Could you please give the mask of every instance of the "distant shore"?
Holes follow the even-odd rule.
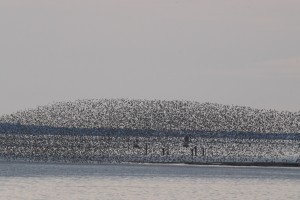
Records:
[[[300,163],[269,163],[257,162],[249,163],[243,162],[239,163],[235,162],[227,162],[223,163],[187,163],[185,164],[198,165],[217,165],[234,166],[253,166],[270,167],[300,167]]]
[[[192,163],[186,162],[182,163],[176,162],[173,163],[169,162],[118,162],[120,163],[114,162],[95,162],[97,161],[89,162],[85,162],[63,161],[41,161],[26,159],[9,159],[1,157],[0,158],[0,164],[3,163],[19,163],[46,164],[56,164],[87,165],[128,165],[126,164],[132,165],[130,164],[139,165],[174,165],[181,166],[179,165],[188,166],[230,166],[235,167],[233,166],[240,167],[294,167],[298,168],[300,167],[300,163],[272,163],[252,162],[254,163],[238,162],[240,163],[234,162],[214,163],[215,162],[207,163]]]

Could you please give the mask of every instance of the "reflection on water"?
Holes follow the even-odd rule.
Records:
[[[260,199],[270,199],[274,200],[289,199],[296,200],[300,199],[300,168],[246,167],[197,166],[177,165],[87,165],[15,163],[0,162],[0,199],[219,199]]]

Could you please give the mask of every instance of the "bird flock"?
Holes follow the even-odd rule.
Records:
[[[53,135],[18,135],[10,134],[0,135],[0,159],[11,160],[21,160],[51,162],[95,163],[120,163],[125,162],[154,163],[196,163],[200,164],[211,163],[234,163],[238,164],[243,163],[251,163],[272,164],[276,163],[285,164],[295,164],[300,166],[300,156],[299,152],[300,140],[284,140],[254,139],[238,139],[208,138],[194,137],[187,140],[183,137],[118,137],[96,136]]]
[[[163,131],[169,130],[174,131],[210,131],[214,132],[223,131],[232,132],[273,133],[300,133],[300,112],[295,112],[255,109],[249,107],[233,106],[209,103],[202,103],[186,101],[139,100],[117,99],[102,99],[98,100],[79,100],[72,102],[60,102],[46,106],[41,106],[35,109],[27,110],[0,117],[0,123],[8,123],[24,125],[75,128],[99,128],[122,129],[156,130]]]
[[[61,102],[46,106],[41,106],[35,109],[27,110],[0,117],[0,159],[11,160],[46,161],[95,163],[112,162],[139,162],[180,163],[284,163],[300,165],[300,112],[280,112],[273,110],[263,110],[246,107],[184,101],[135,100],[121,99],[104,99],[100,100],[80,100],[72,102]]]

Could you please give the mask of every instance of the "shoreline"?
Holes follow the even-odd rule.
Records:
[[[300,163],[265,163],[261,162],[245,163],[238,163],[230,162],[226,162],[224,163],[187,163],[185,164],[194,165],[211,165],[228,166],[245,166],[249,167],[253,166],[262,167],[300,167]]]
[[[8,159],[0,158],[0,164],[3,163],[17,163],[24,164],[22,163],[29,164],[45,164],[74,165],[160,165],[181,166],[194,166],[223,167],[266,167],[287,168],[300,168],[300,163],[271,163],[255,162],[251,163],[241,162],[210,162],[206,163],[194,162],[100,162],[94,161],[90,162],[84,161],[86,162],[61,161],[40,161],[34,160],[12,159]]]

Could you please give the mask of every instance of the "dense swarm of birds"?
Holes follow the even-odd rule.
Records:
[[[72,102],[61,102],[0,117],[0,159],[10,160],[19,159],[33,161],[93,162],[178,162],[201,163],[251,162],[274,163],[300,163],[299,151],[300,131],[300,112],[296,113],[284,111],[280,112],[273,110],[262,110],[245,107],[185,101],[134,100],[120,99],[104,99],[102,100],[80,100]]]
[[[295,112],[255,109],[249,107],[231,106],[212,103],[202,103],[186,101],[139,100],[117,99],[102,99],[98,100],[79,100],[72,102],[59,102],[51,105],[38,107],[34,109],[22,111],[9,115],[5,115],[0,118],[0,123],[7,123],[25,125],[76,128],[101,128],[124,129],[154,130],[185,131],[229,131],[263,133],[300,133],[300,112]]]
[[[101,163],[105,162],[110,163],[130,162],[149,163],[153,162],[160,163],[249,163],[255,162],[272,164],[276,163],[289,164],[296,164],[300,167],[300,162],[299,149],[300,141],[292,140],[244,139],[232,139],[210,138],[195,137],[188,140],[181,137],[118,137],[96,136],[53,135],[24,135],[8,134],[0,135],[0,159],[11,160],[22,160],[52,162],[50,161],[61,162],[90,163],[91,162]]]

